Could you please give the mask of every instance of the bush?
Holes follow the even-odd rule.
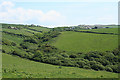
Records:
[[[120,50],[118,49],[116,49],[112,51],[113,54],[117,56],[120,55]]]
[[[102,54],[96,51],[95,52],[91,52],[87,53],[84,57],[84,59],[89,59],[87,60],[92,61],[96,58],[101,58],[101,55],[99,54]]]
[[[95,64],[91,66],[91,68],[98,71],[99,70],[104,70],[105,69],[103,65],[97,64]]]
[[[35,52],[33,58],[37,58],[35,57],[41,58],[43,55],[39,50]]]
[[[109,65],[111,63],[109,61],[103,58],[96,58],[95,60],[96,62],[100,62],[103,66]]]
[[[2,40],[2,44],[7,45],[11,46],[9,45],[11,45],[11,41],[4,39]]]
[[[106,71],[113,72],[113,70],[109,67],[106,66],[105,69]]]
[[[70,57],[69,56],[68,54],[64,53],[61,54],[61,55],[66,58]]]
[[[82,68],[87,69],[91,69],[91,67],[87,65],[86,65]]]
[[[72,58],[77,58],[77,55],[73,54],[68,57]]]
[[[84,61],[80,61],[76,63],[78,64],[80,68],[83,68],[85,66],[86,62]]]
[[[95,61],[89,61],[90,66],[91,65],[94,65],[98,63]]]
[[[11,43],[12,46],[16,46],[16,43],[12,42]]]
[[[23,41],[26,42],[35,43],[36,45],[37,41],[34,37],[28,37]]]
[[[119,65],[109,65],[109,67],[114,71],[112,72],[119,73],[120,73],[120,67],[117,66]]]

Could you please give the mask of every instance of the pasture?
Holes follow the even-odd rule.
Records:
[[[79,30],[82,31],[89,31],[94,32],[107,33],[111,33],[118,34],[118,28],[102,28],[100,29],[95,29],[83,30]]]
[[[38,31],[41,31],[46,32],[50,31],[50,28],[40,27],[30,27],[30,29],[34,29]]]
[[[62,32],[60,36],[59,34],[59,37],[56,38],[52,44],[54,46],[58,48],[59,49],[72,52],[83,52],[98,51],[103,51],[101,52],[106,51],[111,51],[116,48],[118,47],[118,35],[102,34],[85,33],[79,32],[74,32],[71,31],[67,32]]]

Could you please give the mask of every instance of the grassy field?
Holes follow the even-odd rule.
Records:
[[[68,31],[70,32],[62,32],[62,34],[57,37],[52,44],[53,45],[62,50],[70,51],[73,52],[71,51],[78,52],[82,52],[97,51],[103,51],[101,52],[106,51],[110,51],[116,48],[117,48],[118,44],[118,37],[117,35],[101,34],[86,33],[76,32]]]
[[[23,42],[23,38],[15,36],[10,35],[8,34],[2,33],[2,39],[6,39],[16,43],[17,44],[21,44],[19,43]]]
[[[32,33],[28,32],[23,29],[18,30],[12,29],[7,29],[3,28],[3,31],[6,31],[12,33],[18,34],[22,34],[28,36],[34,35]]]
[[[29,27],[32,29],[36,29],[34,30],[46,32],[50,31],[50,29],[43,27]]]
[[[94,32],[107,33],[113,33],[118,34],[118,28],[102,28],[100,29],[95,29],[83,30],[79,30],[82,31],[90,31]]]
[[[118,74],[117,73],[113,73],[104,71],[100,71],[88,70],[79,68],[69,67],[63,67],[63,66],[61,67],[53,65],[47,64],[42,63],[38,62],[31,61],[24,59],[14,56],[13,56],[6,54],[3,53],[2,56],[2,61],[3,65],[2,63],[3,69],[2,69],[3,71],[3,75],[2,73],[3,78],[31,78],[29,77],[38,78],[117,78],[118,76]]]
[[[2,67],[3,75],[2,73],[3,78],[117,78],[119,74],[110,72],[102,71],[95,71],[91,69],[85,69],[74,67],[69,67],[52,65],[38,62],[28,60],[28,59],[17,57],[19,56],[14,56],[10,55],[12,52],[16,50],[17,51],[16,53],[23,55],[33,55],[33,52],[26,52],[28,49],[33,50],[37,50],[38,46],[38,44],[29,43],[27,49],[22,49],[20,46],[24,39],[23,37],[11,35],[6,33],[2,33],[3,35],[2,37],[4,41],[8,43],[6,46],[6,44],[2,45],[2,47],[5,53],[2,54]],[[118,40],[117,42],[118,37],[117,35],[103,34],[99,34],[87,33],[77,32],[67,31],[62,33],[52,40],[51,44],[60,49],[72,52],[80,52],[99,51],[108,51],[117,48]],[[22,28],[19,30],[3,28],[3,31],[12,32],[10,33],[18,34],[22,34],[27,36],[31,36],[35,34],[32,33],[39,33],[43,34],[45,32],[49,31],[51,29],[40,27],[28,27],[32,29],[24,28]],[[116,29],[112,30],[111,27],[109,30],[105,30],[99,29],[95,31],[101,32],[103,31],[105,32],[112,33],[110,32],[116,33]],[[9,42],[13,42],[17,44],[16,46],[10,45]],[[43,31],[43,33],[42,33],[37,31]],[[51,60],[53,59],[49,59],[47,60]],[[9,54],[5,54],[8,53],[10,53]],[[32,30],[33,29],[35,30]]]

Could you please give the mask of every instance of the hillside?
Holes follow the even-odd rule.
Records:
[[[60,36],[55,39],[54,40],[52,44],[53,45],[62,50],[76,52],[83,52],[98,51],[110,51],[116,48],[117,48],[118,44],[118,35],[101,34],[86,33],[78,32],[74,32],[71,31],[67,32],[62,32]],[[98,31],[100,31],[99,29]]]
[[[117,66],[120,61],[120,58],[118,57],[120,52],[117,48],[117,41],[118,35],[114,34],[102,34],[86,33],[82,32],[68,31],[63,28],[64,30],[59,31],[59,27],[57,30],[39,26],[32,25],[20,25],[8,24],[4,24],[2,27],[2,45],[3,61],[3,76],[6,77],[17,77],[21,78],[26,77],[45,77],[56,77],[54,78],[61,77],[72,77],[70,78],[87,77],[91,78],[98,77],[107,77],[111,76],[112,77],[116,77],[118,72],[119,73],[118,66]],[[109,74],[113,74],[112,76]],[[93,75],[96,74],[98,75]]]
[[[20,58],[16,56],[13,56],[6,54],[3,53],[2,57],[3,59],[2,64],[3,62],[2,66],[3,64],[3,70],[2,68],[3,72],[3,78],[67,78],[65,77],[70,78],[109,78],[107,77],[112,78],[116,78],[118,77],[117,73],[113,73],[104,71],[99,71],[89,70],[78,68],[70,67],[58,66],[47,64],[42,63],[38,62],[36,62]],[[9,63],[8,61],[9,59]]]
[[[95,29],[83,30],[78,30],[81,31],[87,31],[96,32],[105,33],[109,33],[120,34],[118,32],[118,28],[103,28],[99,29]]]

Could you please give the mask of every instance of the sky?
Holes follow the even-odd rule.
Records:
[[[102,25],[111,24],[118,24],[118,0],[0,0],[0,23],[7,23],[24,24],[33,24],[40,25],[48,27],[52,27],[59,26],[57,27],[63,26],[67,26],[85,24],[89,25],[100,24],[104,24]]]

